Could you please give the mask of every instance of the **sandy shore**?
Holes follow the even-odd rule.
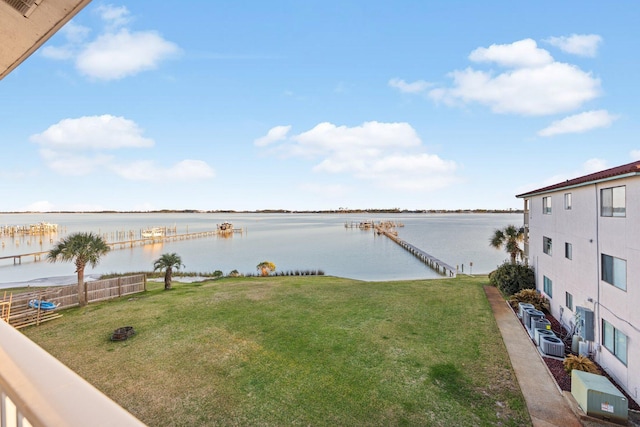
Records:
[[[18,287],[40,287],[61,286],[77,284],[77,275],[71,275],[69,276],[62,276],[41,278],[20,282],[12,282],[0,283],[0,289],[4,289]],[[85,281],[92,281],[98,279],[101,275],[85,275]]]

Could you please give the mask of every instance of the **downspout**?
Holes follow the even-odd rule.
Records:
[[[594,301],[595,315],[595,323],[594,327],[598,335],[596,335],[598,344],[596,347],[601,349],[601,342],[602,338],[600,332],[600,328],[602,321],[600,317],[600,267],[600,259],[601,261],[599,242],[599,221],[600,215],[599,211],[600,201],[598,195],[597,183],[594,184],[596,207],[596,264],[597,270],[596,274],[597,288],[597,295],[595,303]],[[597,360],[601,360],[599,356]]]

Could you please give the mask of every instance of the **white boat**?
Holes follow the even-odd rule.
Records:
[[[155,228],[151,228],[145,229],[141,231],[141,236],[144,238],[164,237],[164,229],[159,227],[153,227]]]

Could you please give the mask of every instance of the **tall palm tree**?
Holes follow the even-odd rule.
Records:
[[[524,253],[520,246],[520,242],[524,241],[524,227],[517,228],[515,225],[509,225],[502,229],[495,229],[493,235],[490,240],[490,246],[499,249],[504,248],[506,252],[510,254],[512,264],[516,264],[518,258],[523,259]]]
[[[173,269],[179,270],[180,268],[185,266],[182,263],[181,257],[174,253],[165,253],[159,258],[154,262],[154,271],[160,270],[160,271],[164,270],[165,272],[164,282],[165,286],[165,290],[171,289]]]
[[[275,271],[276,267],[277,266],[273,263],[269,261],[264,261],[257,265],[257,270],[260,271],[262,276],[267,276],[271,273],[269,272]]]
[[[110,248],[104,240],[99,236],[92,233],[79,232],[70,235],[64,238],[49,251],[47,261],[54,263],[58,261],[73,262],[75,263],[78,280],[78,300],[80,305],[83,306],[87,304],[87,292],[84,280],[84,271],[87,264],[94,268],[98,264],[101,257],[109,252]]]

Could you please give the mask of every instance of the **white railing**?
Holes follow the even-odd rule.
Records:
[[[140,421],[18,331],[4,321],[0,321],[0,427],[47,427],[124,426],[145,426]]]

